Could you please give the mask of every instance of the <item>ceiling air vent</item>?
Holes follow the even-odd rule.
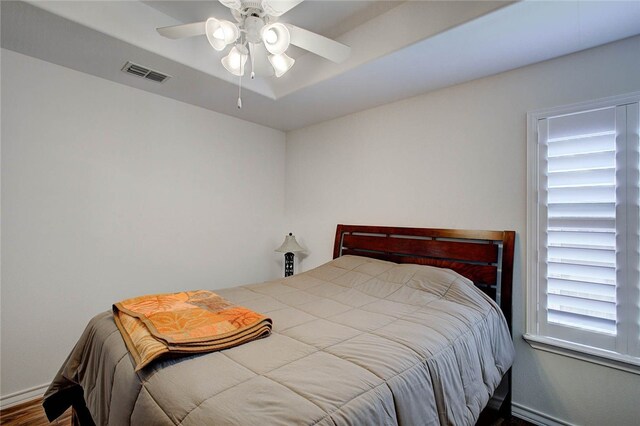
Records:
[[[128,62],[123,66],[122,71],[130,74],[160,83],[165,81],[172,76],[170,76],[137,64],[130,62]]]

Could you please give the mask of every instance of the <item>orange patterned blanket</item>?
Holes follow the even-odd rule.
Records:
[[[235,305],[212,292],[203,290],[176,293],[148,295],[125,300],[113,305],[114,320],[123,337],[126,344],[136,363],[136,372],[160,356],[169,353],[192,353],[216,351],[239,345],[255,339],[268,336],[271,332],[272,324],[271,319],[243,307]]]

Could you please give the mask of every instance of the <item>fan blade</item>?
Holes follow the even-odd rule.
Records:
[[[340,63],[344,61],[349,57],[351,49],[350,47],[325,37],[302,28],[297,27],[293,25],[286,24],[290,32],[290,43],[303,49],[332,61],[336,63]]]
[[[194,23],[163,27],[156,29],[159,34],[165,37],[172,39],[177,39],[191,37],[199,35],[204,35],[206,32],[206,22],[198,22]]]
[[[249,43],[249,47],[252,64],[252,70],[256,76],[268,77],[274,74],[274,70],[268,60],[268,53],[263,43],[258,43],[260,44]]]
[[[241,6],[241,0],[219,0],[219,2],[230,9],[235,10],[240,10]]]
[[[282,15],[290,10],[302,2],[304,0],[262,0],[262,7],[266,14],[273,16],[278,17]]]

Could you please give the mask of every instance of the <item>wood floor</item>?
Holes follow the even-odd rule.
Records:
[[[47,419],[41,404],[43,399],[39,398],[34,400],[0,411],[0,425],[18,425],[41,426],[50,425],[71,426],[71,409],[67,410],[63,415],[51,424]]]
[[[28,402],[0,411],[0,425],[12,426],[16,425],[45,426],[51,424],[65,426],[71,426],[71,408],[58,419],[52,423],[49,423],[42,408],[41,402],[41,398]],[[509,420],[499,419],[490,426],[533,426],[532,424],[517,418],[513,417]]]

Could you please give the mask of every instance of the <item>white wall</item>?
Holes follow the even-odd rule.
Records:
[[[291,132],[286,136],[286,223],[282,218],[285,205],[285,136],[280,132],[126,87],[2,49],[2,169],[1,396],[49,382],[92,315],[108,308],[113,301],[141,293],[196,288],[215,288],[278,277],[282,259],[271,251],[281,243],[284,232],[293,231],[310,255],[300,263],[304,270],[330,259],[336,223],[347,223],[487,229],[515,229],[518,233],[515,279],[515,339],[517,358],[514,373],[514,400],[517,405],[574,424],[635,424],[640,416],[640,376],[533,350],[520,337],[524,329],[523,273],[526,221],[526,111],[640,90],[640,38],[635,38],[570,56],[464,84]]]
[[[94,314],[111,308],[112,302],[143,293],[205,288],[212,289],[275,278],[280,275],[282,260],[273,252],[284,236],[285,134],[281,132],[94,77],[2,49],[2,184],[1,395],[5,396],[50,382],[89,320]]]
[[[517,354],[514,370],[514,402],[520,411],[529,409],[528,415],[542,414],[566,422],[588,425],[633,425],[640,419],[640,376],[532,349],[521,338],[524,328],[524,270],[526,227],[526,112],[533,110],[640,90],[640,36],[606,46],[445,89],[287,133],[287,183],[286,204],[288,223],[309,251],[309,256],[300,263],[305,270],[330,259],[336,223],[479,229],[516,230],[517,238],[514,301],[514,338]]]

